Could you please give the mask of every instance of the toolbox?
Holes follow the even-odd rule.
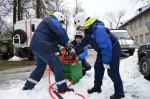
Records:
[[[82,77],[83,76],[82,73],[82,62],[80,61],[76,61],[78,62],[70,63],[63,63],[64,65],[64,69],[66,78],[73,80],[72,81],[73,86],[74,84],[78,83],[78,82]]]

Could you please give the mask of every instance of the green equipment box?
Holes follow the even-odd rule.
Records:
[[[82,73],[82,62],[80,61],[73,63],[64,63],[64,67],[66,79],[67,78],[72,80],[72,84],[74,85],[75,83],[79,83],[78,82],[82,77],[83,76]]]

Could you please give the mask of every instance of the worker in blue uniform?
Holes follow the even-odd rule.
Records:
[[[80,51],[78,56],[77,57],[81,62],[82,60],[82,66],[83,70],[81,71],[83,71],[83,75],[85,75],[87,70],[88,72],[91,68],[91,65],[87,62],[85,58],[88,54],[88,46],[85,46],[87,47],[83,47],[85,48]],[[77,31],[75,35],[75,37],[74,41],[71,42],[71,45],[72,43],[74,47],[79,43],[80,43],[83,37],[83,33],[81,31]]]
[[[111,96],[110,95],[110,99],[119,99],[125,97],[124,93],[123,86],[119,71],[119,65],[120,61],[121,51],[120,45],[117,38],[104,26],[104,23],[96,18],[92,18],[88,16],[84,13],[82,12],[80,12],[75,15],[75,22],[76,28],[81,29],[79,30],[84,30],[85,34],[85,36],[82,40],[75,48],[76,54],[78,55],[80,51],[81,50],[86,46],[89,44],[90,44],[93,49],[97,52],[97,56],[96,61],[94,66],[95,72],[95,74],[94,87],[88,90],[89,95],[90,94],[94,92],[96,92],[100,93],[101,91],[102,81],[105,69],[107,69],[108,73],[109,78],[110,77],[114,84],[115,93]]]
[[[65,21],[65,18],[63,14],[59,12],[55,12],[54,15],[50,13],[49,12],[49,16],[48,16],[41,21],[37,27],[34,33],[30,44],[30,48],[32,51],[36,59],[36,67],[31,74],[27,80],[22,90],[29,90],[33,89],[36,84],[40,81],[44,73],[46,66],[49,65],[55,77],[56,84],[59,92],[73,91],[73,89],[67,87],[66,80],[64,72],[63,64],[60,59],[55,53],[57,52],[57,48],[58,44],[65,47],[69,47],[69,45],[68,40],[69,40],[66,32],[62,25]]]

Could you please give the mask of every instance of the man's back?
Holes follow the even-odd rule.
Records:
[[[47,17],[40,22],[42,23],[40,23],[35,31],[33,36],[32,39],[30,46],[30,49],[37,49],[45,51],[56,52],[56,48],[58,44],[63,45],[61,46],[65,46],[65,45],[68,41],[68,37],[65,31],[65,30],[56,18],[52,16],[49,16]]]

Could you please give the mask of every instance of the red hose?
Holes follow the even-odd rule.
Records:
[[[48,81],[50,85],[49,89],[49,93],[52,98],[53,99],[57,99],[52,95],[54,94],[51,94],[55,92],[52,90],[57,90],[57,89],[53,87],[56,83],[53,83],[51,86],[50,79],[50,70],[48,70]],[[84,96],[78,93],[74,93],[77,95],[83,98],[84,99],[86,99]],[[70,79],[66,79],[69,80],[70,83],[68,87],[70,87],[72,85],[72,81]],[[61,94],[65,94],[63,93],[58,93]],[[52,91],[52,92],[51,92],[51,91]]]
[[[56,99],[51,92],[51,87],[49,87],[49,93],[52,98],[52,99]]]

